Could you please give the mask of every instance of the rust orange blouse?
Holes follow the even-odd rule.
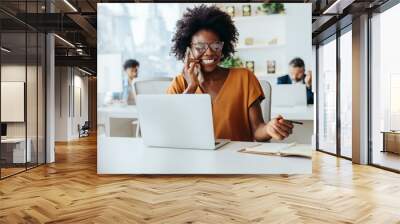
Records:
[[[258,99],[263,100],[264,96],[260,83],[253,73],[247,69],[243,68],[231,68],[227,77],[223,85],[217,95],[213,100],[212,105],[213,121],[215,137],[218,139],[229,139],[235,141],[253,141],[254,139],[250,124],[249,111],[250,106]],[[168,94],[179,94],[185,91],[187,84],[182,73],[173,80],[167,91]],[[204,94],[199,86],[196,91],[196,94]]]

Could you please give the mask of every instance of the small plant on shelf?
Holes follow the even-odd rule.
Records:
[[[285,12],[284,4],[282,3],[264,3],[257,7],[258,12],[262,13],[263,14],[280,14]]]
[[[239,57],[235,56],[231,56],[226,58],[222,61],[221,60],[220,66],[226,68],[232,68],[239,67],[243,67],[243,63],[241,59]]]

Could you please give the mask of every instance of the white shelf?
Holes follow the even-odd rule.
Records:
[[[262,73],[258,72],[258,73],[256,72],[255,74],[257,78],[264,79],[275,79],[283,75],[284,74],[277,74],[279,73],[271,74],[267,74],[266,70],[265,72]]]
[[[286,14],[271,14],[269,15],[262,15],[244,16],[238,16],[232,17],[232,20],[235,22],[250,21],[255,20],[259,20],[275,18],[280,18],[284,19],[286,16]]]
[[[270,44],[272,45],[264,44],[257,44],[255,45],[237,45],[235,49],[238,50],[256,49],[260,49],[273,48],[280,48],[286,46],[283,44]]]

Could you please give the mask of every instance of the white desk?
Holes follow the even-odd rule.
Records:
[[[98,110],[98,125],[103,125],[104,127],[105,135],[110,136],[111,131],[112,127],[111,122],[110,124],[112,118],[118,118],[137,119],[137,116],[138,118],[136,106],[128,105],[109,105],[111,106],[103,107],[99,107]],[[130,126],[129,127],[134,128],[132,127],[132,122],[129,122],[125,124]]]
[[[252,142],[232,142],[217,150],[174,149],[170,148],[156,148],[143,146],[141,138],[122,138],[99,136],[98,140],[97,155],[97,170],[98,174],[308,174],[312,172],[312,160],[307,158],[258,155],[236,152],[246,146],[254,145],[258,143]]]
[[[295,142],[303,144],[311,144],[311,141],[314,130],[314,126],[313,122],[314,118],[314,109],[313,105],[310,105],[306,107],[271,107],[271,117],[274,118],[280,114],[286,119],[302,121],[305,124],[300,126],[296,125],[291,136],[283,142]],[[98,107],[98,125],[103,125],[106,136],[111,136],[110,132],[111,133],[116,133],[116,136],[125,136],[123,135],[118,135],[118,131],[123,133],[127,133],[127,127],[124,127],[121,123],[118,127],[118,123],[114,129],[110,122],[113,118],[117,118],[138,119],[137,110],[136,106],[111,105],[106,107]],[[125,122],[125,125],[131,127],[129,128],[135,129],[131,122]],[[102,133],[102,130],[97,130],[101,133]],[[133,132],[133,130],[129,130]]]
[[[132,105],[111,105],[109,106],[103,107],[99,107],[98,110],[99,114],[104,114],[102,115],[120,118],[137,118],[137,111],[136,106]]]
[[[5,139],[1,139],[1,144],[8,145],[14,145],[14,148],[12,148],[13,153],[12,154],[13,157],[12,162],[15,163],[25,163],[25,160],[27,159],[26,163],[27,162],[31,162],[31,145],[32,143],[30,138],[24,139],[26,138],[7,138]],[[26,151],[25,150],[25,140],[27,140],[27,144]]]

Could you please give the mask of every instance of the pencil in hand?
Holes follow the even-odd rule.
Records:
[[[304,123],[297,121],[289,120],[285,119],[285,120],[294,124],[304,125],[302,124]]]

